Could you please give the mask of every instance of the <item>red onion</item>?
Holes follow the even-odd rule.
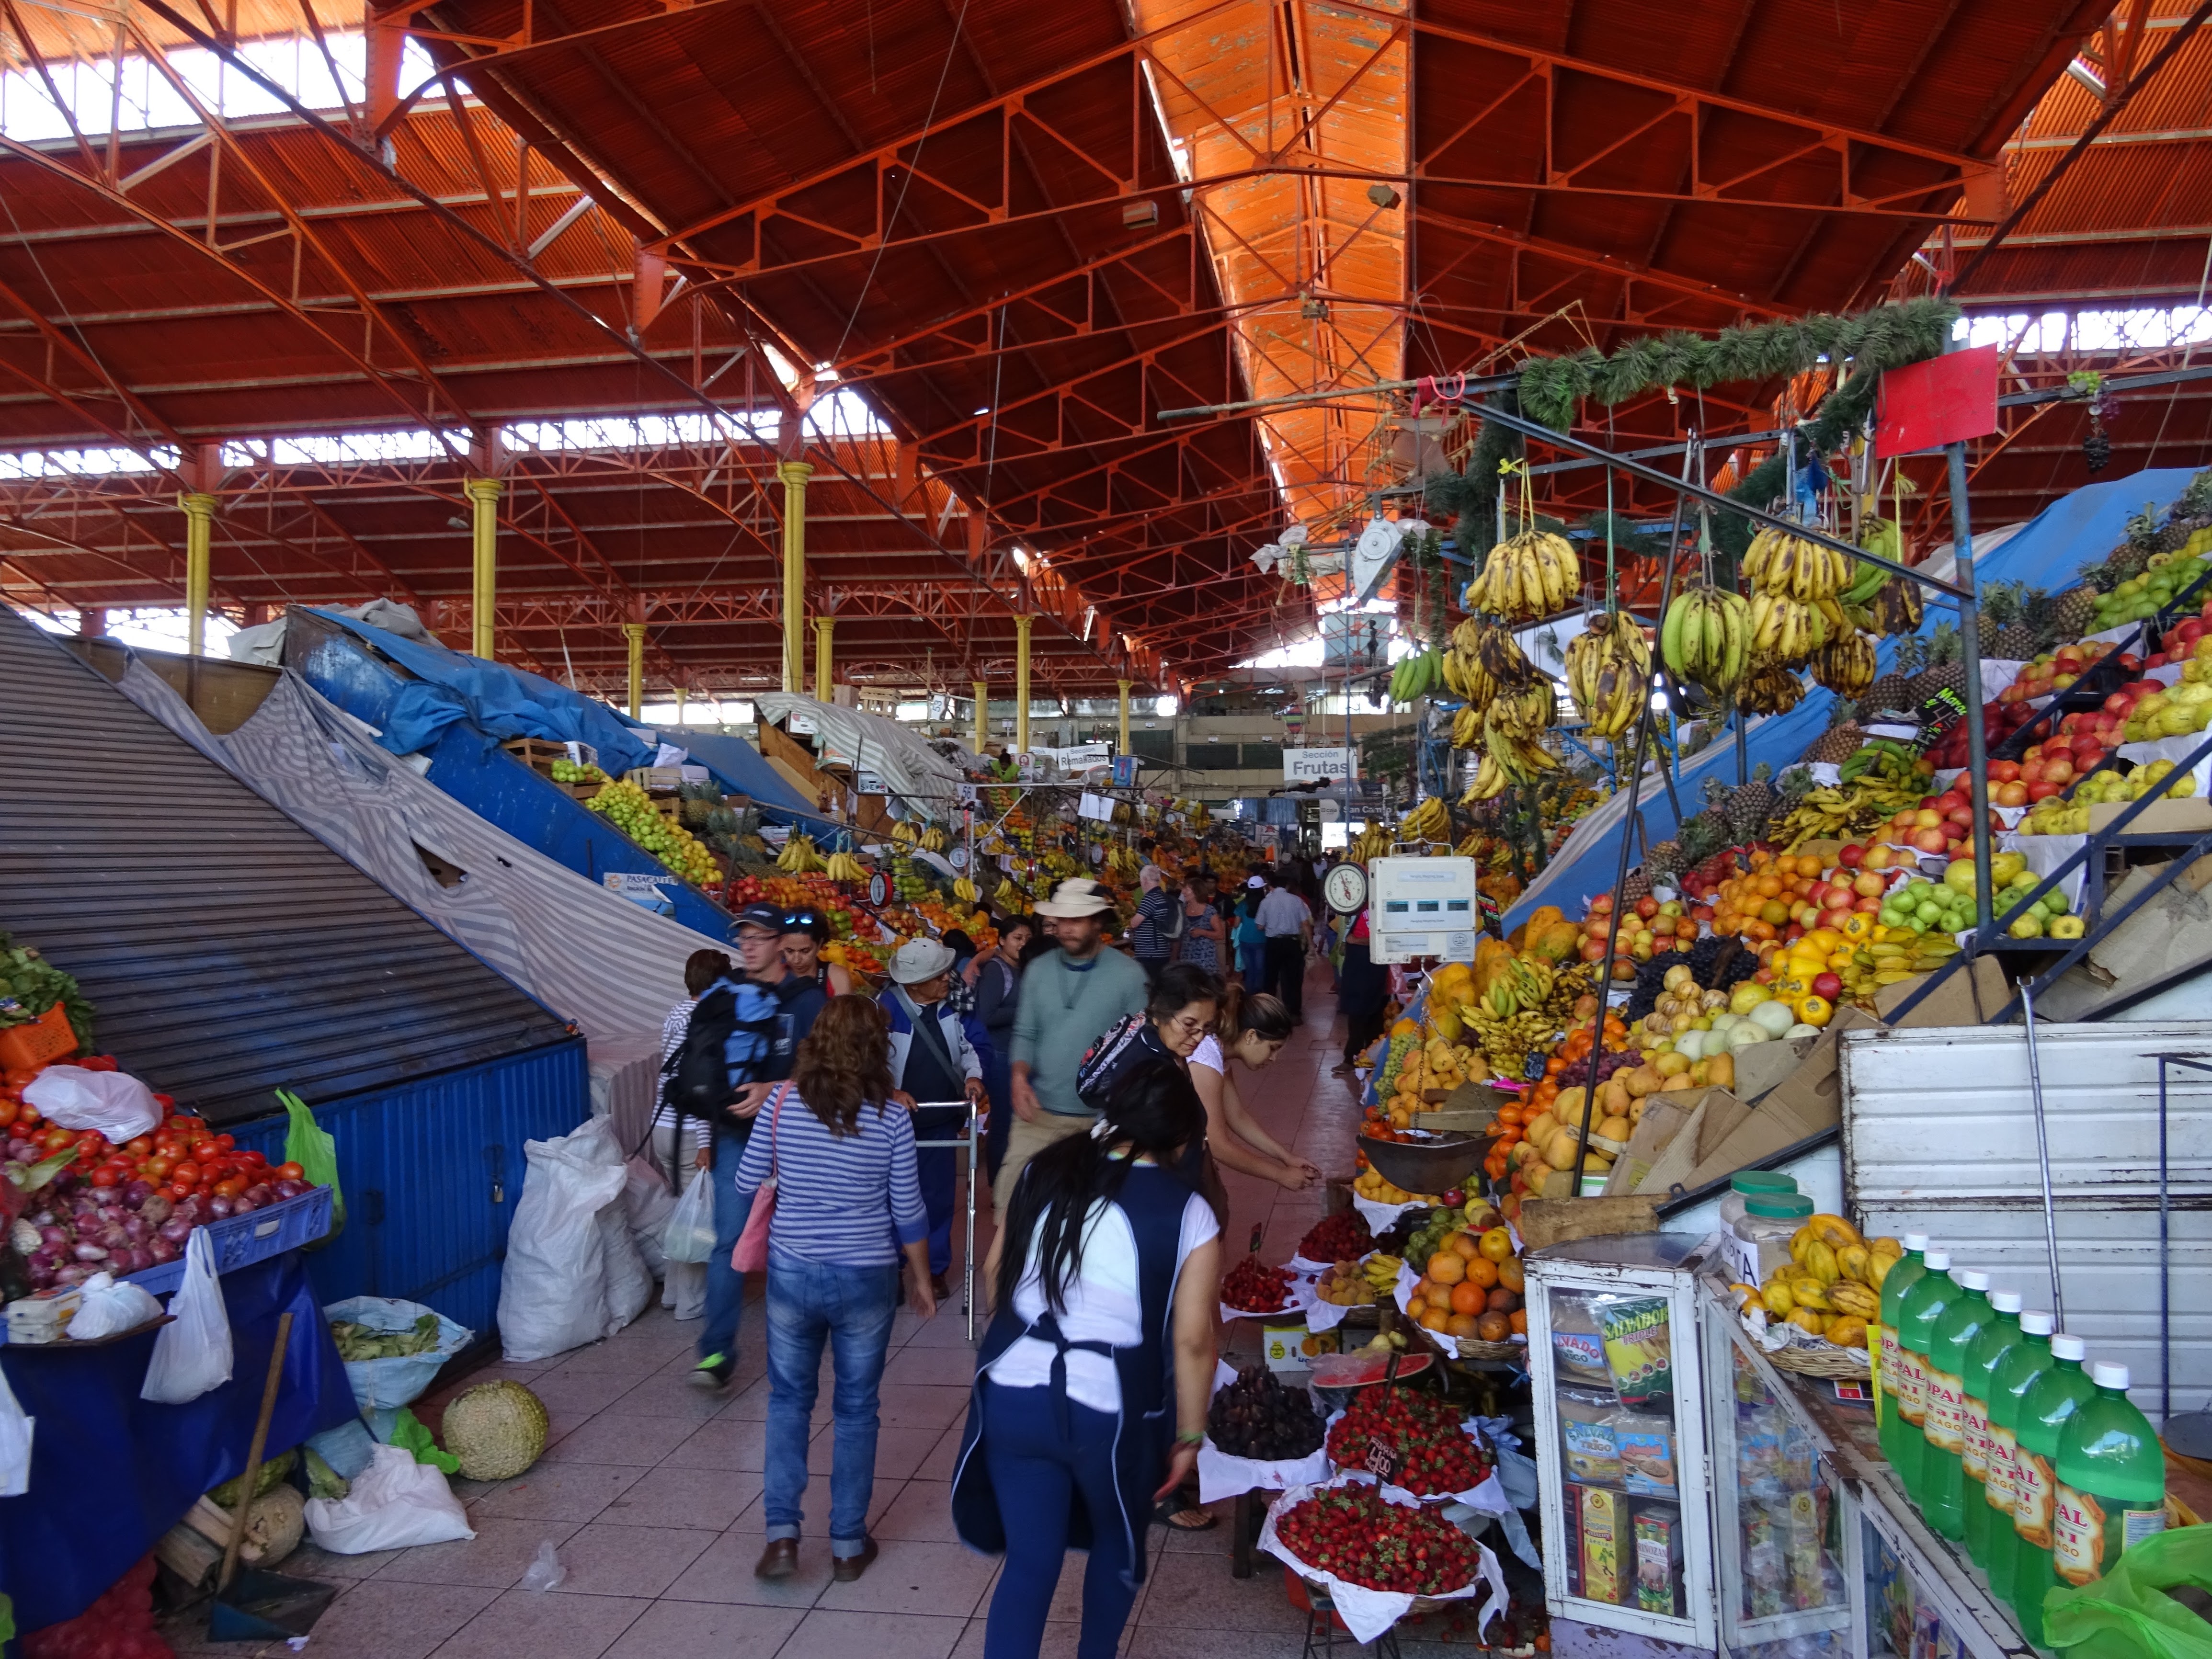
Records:
[[[290,1200],[309,1190],[307,1184],[303,1182],[287,1179],[276,1182],[275,1192],[278,1200]]]
[[[276,1196],[269,1184],[265,1182],[257,1182],[246,1189],[244,1195],[252,1199],[256,1207],[263,1207],[274,1201]]]
[[[30,1164],[38,1161],[38,1149],[34,1144],[27,1141],[15,1141],[9,1144],[8,1157],[10,1161],[21,1164]]]
[[[49,1261],[44,1267],[33,1262],[27,1267],[27,1279],[33,1291],[48,1289],[55,1281],[56,1270]]]
[[[93,1276],[100,1269],[83,1262],[73,1262],[59,1268],[53,1276],[56,1285],[67,1285],[81,1284]]]
[[[152,1232],[152,1227],[142,1214],[133,1212],[126,1217],[121,1224],[123,1232],[132,1244],[142,1243]]]
[[[155,1191],[151,1182],[143,1180],[134,1180],[123,1189],[123,1201],[126,1206],[134,1210],[141,1209]]]
[[[99,1262],[107,1260],[108,1251],[99,1245],[87,1242],[78,1242],[72,1248],[72,1254],[79,1262]]]
[[[252,1191],[240,1194],[234,1202],[234,1214],[244,1214],[264,1206],[262,1201],[256,1200]]]
[[[68,1229],[57,1225],[48,1224],[40,1228],[42,1243],[45,1247],[56,1250],[66,1250],[74,1242],[72,1235]]]
[[[173,1218],[161,1224],[156,1236],[174,1247],[182,1247],[193,1226],[190,1220],[180,1216]]]
[[[149,1248],[140,1245],[131,1248],[126,1253],[128,1261],[123,1271],[132,1273],[143,1271],[155,1265],[154,1255]]]
[[[216,1220],[226,1218],[234,1212],[234,1206],[233,1200],[217,1194],[208,1200],[208,1213]]]
[[[156,1191],[151,1194],[139,1208],[138,1212],[151,1226],[159,1227],[173,1215],[175,1207],[171,1200],[165,1194]]]
[[[179,1254],[178,1247],[162,1236],[157,1234],[148,1242],[147,1249],[155,1265],[161,1265],[176,1260]]]

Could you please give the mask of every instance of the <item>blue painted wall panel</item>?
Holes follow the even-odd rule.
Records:
[[[493,1328],[507,1231],[520,1195],[525,1173],[524,1141],[566,1134],[589,1117],[590,1098],[585,1043],[578,1039],[425,1079],[420,1083],[318,1107],[317,1119],[337,1141],[340,1185],[349,1210],[345,1229],[332,1243],[308,1257],[317,1292],[325,1303],[358,1293],[420,1301],[481,1334]],[[281,1162],[288,1120],[279,1115],[236,1126],[240,1143]]]

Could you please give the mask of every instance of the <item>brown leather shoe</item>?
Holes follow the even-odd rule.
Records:
[[[797,1570],[798,1540],[788,1539],[775,1539],[768,1541],[756,1565],[755,1577],[763,1580],[779,1580],[792,1577]]]
[[[879,1555],[879,1546],[872,1537],[865,1540],[862,1551],[857,1555],[850,1557],[836,1557],[833,1559],[833,1578],[836,1583],[849,1583],[858,1580]]]

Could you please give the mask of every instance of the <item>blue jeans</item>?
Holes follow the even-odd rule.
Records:
[[[1247,993],[1251,994],[1265,989],[1265,944],[1263,940],[1237,945],[1237,965]]]
[[[1079,1495],[1091,1520],[1093,1540],[1085,1571],[1077,1659],[1112,1659],[1135,1595],[1112,1465],[1117,1418],[1069,1401],[1069,1435],[1063,1439],[1047,1387],[1004,1388],[983,1379],[983,1453],[1007,1540],[1005,1565],[991,1602],[983,1659],[1036,1659],[1066,1555],[1072,1498]],[[1151,1522],[1150,1510],[1133,1518],[1140,1546]]]
[[[772,1251],[767,1274],[768,1373],[770,1383],[763,1478],[767,1539],[799,1538],[802,1502],[808,1480],[807,1452],[825,1338],[834,1352],[834,1446],[830,1529],[833,1557],[857,1556],[865,1546],[879,1427],[878,1391],[898,1297],[898,1268],[890,1264],[859,1267],[805,1261]]]
[[[746,1144],[745,1139],[717,1133],[712,1141],[713,1162],[710,1175],[713,1184],[716,1245],[707,1263],[707,1291],[702,1328],[696,1349],[702,1361],[720,1355],[733,1361],[744,1292],[744,1277],[731,1267],[731,1255],[750,1214],[750,1199],[740,1200],[735,1193],[735,1176]]]

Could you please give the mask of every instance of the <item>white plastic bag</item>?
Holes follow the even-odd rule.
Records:
[[[27,1492],[35,1419],[25,1413],[8,1382],[3,1370],[0,1372],[0,1498],[21,1496]]]
[[[462,1504],[453,1494],[446,1475],[433,1465],[418,1463],[409,1451],[397,1446],[378,1445],[367,1468],[353,1479],[348,1495],[342,1499],[310,1498],[304,1507],[311,1538],[320,1548],[338,1554],[363,1554],[382,1550],[474,1539]]]
[[[663,1274],[666,1264],[662,1248],[662,1236],[678,1201],[664,1172],[648,1158],[635,1155],[627,1161],[623,1205],[628,1225],[649,1273],[657,1278]]]
[[[112,1275],[105,1272],[94,1274],[81,1285],[82,1304],[66,1328],[65,1335],[73,1340],[88,1340],[122,1334],[160,1317],[162,1310],[158,1300],[140,1285],[117,1282]]]
[[[568,1136],[526,1142],[525,1184],[508,1235],[497,1315],[504,1355],[511,1362],[547,1358],[609,1334],[606,1240],[598,1213],[621,1197],[627,1175],[618,1157],[611,1164],[597,1156],[599,1146],[610,1138],[590,1124]]]
[[[703,1263],[710,1258],[716,1237],[712,1172],[701,1172],[678,1199],[659,1243],[668,1261],[678,1263]]]
[[[142,1399],[161,1403],[184,1404],[228,1382],[233,1374],[232,1335],[208,1231],[195,1228],[188,1236],[182,1282],[167,1307],[175,1320],[159,1331],[141,1393]]]
[[[597,1218],[603,1236],[608,1322],[602,1334],[611,1336],[638,1317],[651,1303],[656,1286],[639,1246],[629,1227],[623,1205],[618,1201],[603,1208]]]
[[[162,1111],[145,1083],[122,1072],[93,1071],[74,1066],[53,1065],[42,1071],[24,1087],[23,1098],[55,1125],[75,1131],[98,1130],[117,1146],[152,1130],[162,1120]]]

